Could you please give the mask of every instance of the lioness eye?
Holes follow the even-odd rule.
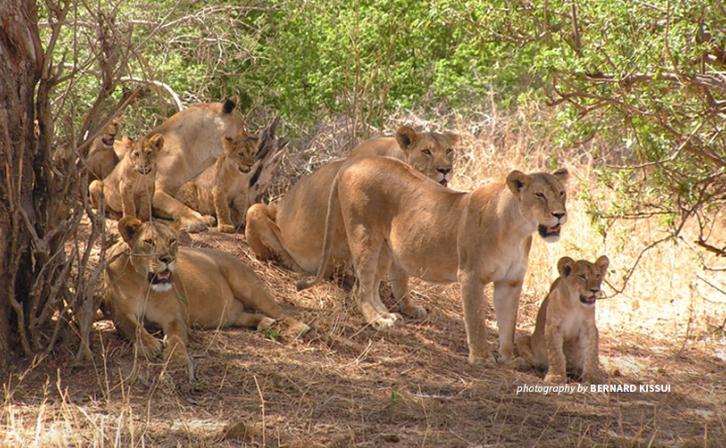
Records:
[[[147,240],[144,241],[144,242],[146,245],[153,246],[153,240],[149,239]]]
[[[422,149],[422,153],[426,155],[427,156],[432,156],[432,152],[428,149],[424,149],[423,151]]]
[[[535,196],[539,197],[537,198],[545,199],[545,195],[543,193],[539,192],[534,194],[536,195]]]
[[[447,149],[446,153],[449,154],[453,153],[453,149],[452,148],[448,148],[450,149]]]
[[[560,192],[560,197],[563,197],[565,194],[565,192],[563,191]]]
[[[578,275],[578,277],[584,280],[586,280],[586,276],[584,275]]]

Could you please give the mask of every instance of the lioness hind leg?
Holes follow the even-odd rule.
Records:
[[[362,225],[353,231],[354,235],[349,239],[352,258],[358,280],[358,285],[354,292],[358,306],[366,322],[378,330],[392,327],[397,319],[395,315],[385,312],[389,315],[382,314],[378,307],[385,308],[377,295],[379,282],[378,277],[380,251],[383,247],[383,239],[370,235]]]
[[[422,319],[426,317],[428,311],[423,307],[412,302],[408,285],[409,276],[401,267],[393,263],[389,272],[389,276],[394,297],[400,304],[400,311],[406,316],[416,319]]]
[[[89,186],[89,197],[92,208],[98,209],[101,199],[103,195],[103,181],[99,180],[93,180]]]
[[[275,220],[275,211],[274,206],[262,204],[255,204],[247,209],[245,223],[245,237],[250,247],[258,259],[265,260],[277,258],[288,268],[297,272],[303,272],[303,269],[296,263],[283,246],[280,230]]]

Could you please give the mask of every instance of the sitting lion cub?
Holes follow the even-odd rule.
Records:
[[[242,131],[234,137],[222,137],[222,144],[225,153],[217,159],[216,163],[208,168],[195,178],[183,185],[176,195],[178,199],[191,208],[205,215],[216,215],[218,232],[233,233],[238,226],[244,223],[248,206],[249,186],[251,172],[259,146],[259,138]]]
[[[548,368],[545,382],[566,383],[566,369],[582,374],[582,380],[586,382],[596,382],[603,377],[599,367],[598,350],[599,338],[595,320],[595,303],[601,294],[601,285],[609,264],[609,257],[602,255],[594,264],[584,260],[575,261],[568,257],[561,258],[558,263],[559,278],[552,284],[550,291],[540,307],[537,317],[535,330],[531,336],[524,336],[517,339],[517,346],[520,356],[535,366]]]
[[[119,331],[130,340],[135,342],[144,353],[155,355],[161,351],[162,342],[147,332],[142,323],[146,321],[159,325],[164,333],[166,342],[165,355],[175,361],[190,361],[186,348],[190,325],[212,329],[231,326],[251,326],[264,331],[285,315],[265,285],[252,270],[233,255],[214,249],[177,247],[177,231],[171,226],[158,221],[142,222],[135,218],[125,217],[118,222],[118,229],[123,239],[110,248],[107,254],[107,266],[104,272],[104,300]],[[284,318],[281,326],[295,338],[310,329],[303,323],[290,318]],[[247,306],[261,313],[251,313],[245,310]]]
[[[103,181],[95,180],[89,186],[89,192],[92,206],[97,208],[102,194],[108,210],[130,217],[136,217],[142,220],[149,220],[151,216],[152,200],[155,190],[156,157],[159,150],[163,147],[164,139],[161,135],[155,134],[136,141],[130,141],[130,150]]]
[[[113,170],[120,160],[114,149],[115,140],[120,124],[119,119],[113,119],[103,131],[100,136],[94,140],[89,150],[86,160],[89,176],[89,181],[98,180],[102,180],[108,176]]]

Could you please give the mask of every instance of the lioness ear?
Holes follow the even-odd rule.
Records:
[[[607,269],[609,265],[609,259],[606,255],[602,255],[596,260],[595,265],[600,269],[601,273],[603,276],[607,273]]]
[[[443,136],[446,141],[447,141],[449,146],[454,146],[458,144],[460,142],[461,138],[459,134],[451,133],[444,133]]]
[[[416,131],[412,128],[408,126],[402,126],[397,129],[396,134],[396,139],[400,147],[405,153],[415,141],[417,137]]]
[[[574,269],[575,262],[572,258],[568,257],[562,257],[558,262],[558,270],[562,277],[568,277],[572,273]]]
[[[226,115],[227,114],[233,111],[239,102],[239,98],[235,95],[235,96],[226,97],[223,103],[223,111]]]
[[[164,137],[160,134],[155,134],[150,137],[149,137],[148,141],[151,148],[152,148],[156,151],[160,150],[163,147],[164,143]]]
[[[130,246],[133,239],[137,234],[142,226],[142,222],[136,218],[127,216],[122,218],[118,223],[117,227],[120,234],[125,242]]]
[[[564,184],[566,184],[569,178],[569,173],[567,169],[565,168],[560,168],[553,172],[552,175],[554,176]]]
[[[530,177],[518,170],[513,170],[515,171],[510,172],[506,180],[507,185],[515,196],[520,194],[524,188],[528,185],[530,181]]]

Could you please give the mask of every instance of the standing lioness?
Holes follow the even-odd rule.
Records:
[[[506,361],[514,355],[514,332],[519,298],[526,269],[533,232],[537,231],[547,241],[556,241],[566,217],[564,181],[568,172],[562,168],[553,174],[512,171],[505,181],[486,185],[470,193],[452,191],[434,183],[404,163],[389,158],[369,157],[350,161],[340,169],[333,185],[329,199],[321,264],[314,280],[297,284],[299,288],[308,288],[323,279],[332,245],[331,230],[337,227],[338,215],[342,218],[358,281],[357,300],[366,321],[379,328],[392,326],[399,316],[389,313],[379,298],[381,275],[392,262],[391,279],[394,296],[409,308],[408,276],[412,275],[429,281],[444,283],[461,282],[470,363],[491,359],[491,350],[486,340],[484,285],[494,283],[494,302],[499,333],[499,352]]]
[[[323,238],[325,210],[333,181],[338,171],[345,161],[339,160],[323,166],[311,174],[302,178],[276,205],[255,204],[248,210],[246,224],[246,238],[257,257],[262,259],[277,258],[290,268],[299,271],[314,273],[319,265]],[[400,126],[394,136],[375,138],[362,143],[351,152],[353,158],[375,155],[392,157],[403,160],[428,177],[446,186],[453,172],[454,148],[460,137],[453,133],[417,132],[409,126]],[[335,231],[332,254],[334,266],[346,265],[351,260],[341,225]],[[389,182],[393,173],[382,173],[381,182]],[[332,269],[327,274],[332,274]]]
[[[601,284],[606,274],[609,263],[608,257],[603,255],[596,260],[594,264],[586,260],[575,261],[569,257],[562,257],[557,264],[560,275],[552,285],[549,293],[541,305],[537,316],[535,329],[532,335],[523,336],[517,339],[517,348],[519,353],[526,361],[535,366],[548,368],[545,380],[549,382],[561,383],[566,382],[566,370],[570,370],[577,374],[582,374],[583,381],[596,382],[603,377],[599,367],[599,336],[595,320],[595,302],[601,295]]]

